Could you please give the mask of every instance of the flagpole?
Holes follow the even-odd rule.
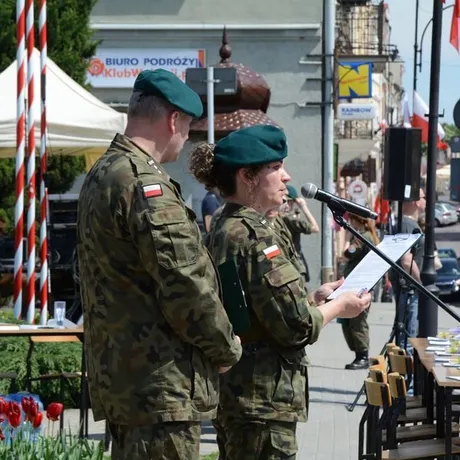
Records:
[[[430,83],[429,122],[427,164],[426,202],[425,221],[425,246],[421,279],[423,283],[433,294],[437,295],[439,291],[435,284],[436,278],[436,272],[434,266],[434,248],[435,242],[434,219],[434,210],[436,198],[436,173],[439,103],[440,72],[442,27],[442,0],[433,0],[432,32],[431,66]],[[436,336],[438,329],[438,316],[437,305],[431,300],[424,296],[420,296],[419,303],[419,337]]]

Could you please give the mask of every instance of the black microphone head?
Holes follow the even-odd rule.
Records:
[[[311,199],[314,198],[318,190],[318,189],[314,184],[310,183],[306,184],[301,187],[301,192],[303,196],[307,199]]]
[[[412,234],[418,234],[422,233],[420,228],[415,228],[412,230]]]

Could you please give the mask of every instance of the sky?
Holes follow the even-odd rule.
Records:
[[[411,108],[412,108],[413,73],[414,57],[415,19],[415,8],[416,0],[385,0],[389,6],[390,18],[390,24],[392,28],[391,42],[397,46],[401,57],[405,62],[405,72],[403,78],[403,84],[407,92]],[[460,98],[460,56],[454,47],[450,44],[449,40],[453,7],[443,12],[440,86],[439,111],[442,115],[445,110],[444,117],[439,119],[441,123],[453,123],[453,110],[456,103]],[[432,30],[430,25],[425,35],[422,47],[423,51],[422,58],[422,73],[418,72],[417,90],[422,99],[429,105],[430,69]],[[419,48],[421,33],[432,16],[433,10],[433,0],[419,0]],[[445,6],[453,5],[454,0],[446,0]]]

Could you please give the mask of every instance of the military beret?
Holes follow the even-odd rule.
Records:
[[[158,69],[154,70],[145,70],[140,73],[136,79],[134,85],[134,90],[161,97],[179,110],[195,118],[201,117],[203,110],[203,106],[198,94],[194,91],[173,73],[163,69]]]
[[[290,199],[294,200],[299,197],[298,196],[297,190],[292,186],[291,185],[287,185],[287,197]]]
[[[287,144],[286,137],[283,131],[275,126],[267,125],[258,125],[241,129],[233,132],[217,142],[214,149],[215,161],[231,166],[242,167],[279,161],[283,160],[287,155]]]

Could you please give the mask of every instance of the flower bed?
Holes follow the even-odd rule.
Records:
[[[59,433],[58,421],[64,409],[62,404],[53,402],[48,405],[45,412],[38,396],[25,393],[19,393],[0,398],[0,460],[54,460],[58,458],[73,460],[104,460],[104,448],[102,442],[96,443],[73,436],[66,436],[65,432]]]

